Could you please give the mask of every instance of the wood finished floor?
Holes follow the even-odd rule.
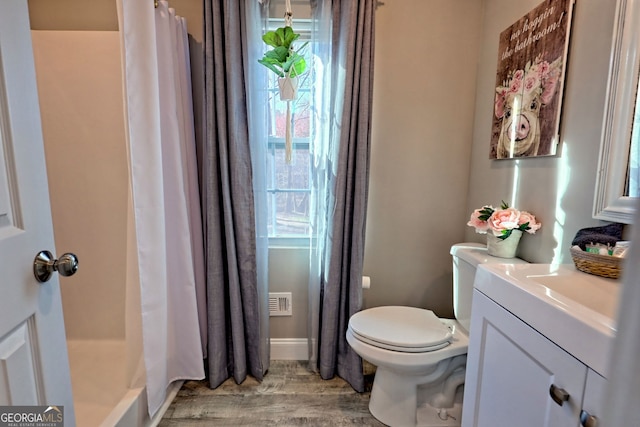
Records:
[[[237,385],[231,378],[214,390],[209,389],[206,381],[190,381],[186,382],[159,423],[159,427],[228,426],[345,426],[356,425],[380,427],[385,425],[374,419],[368,411],[369,393],[373,375],[366,375],[367,391],[363,393],[357,393],[346,382],[339,378],[324,381],[316,374],[307,370],[307,361],[271,361],[269,370],[261,384],[249,376],[242,384]]]

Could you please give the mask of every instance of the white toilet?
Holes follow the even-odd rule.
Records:
[[[453,258],[453,280],[454,312],[456,319],[440,319],[431,311],[419,308],[399,306],[386,306],[367,309],[357,313],[350,318],[346,339],[357,354],[377,367],[368,409],[376,419],[390,426],[460,426],[462,406],[462,386],[464,381],[474,277],[478,263],[524,263],[524,260],[498,258],[487,255],[485,245],[471,243],[454,245],[450,252]]]

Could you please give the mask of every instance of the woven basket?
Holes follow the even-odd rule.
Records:
[[[571,248],[570,251],[575,265],[578,270],[587,273],[607,278],[618,279],[621,273],[622,267],[622,258],[606,255],[602,255],[593,253],[589,253],[578,249]]]

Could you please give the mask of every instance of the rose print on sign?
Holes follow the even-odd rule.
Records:
[[[562,58],[558,58],[551,63],[541,60],[539,56],[533,63],[527,63],[525,69],[521,69],[508,73],[508,79],[500,86],[496,87],[496,92],[494,110],[496,118],[501,121],[500,132],[498,140],[496,159],[524,156],[537,156],[540,144],[540,110],[542,106],[549,105],[555,96],[562,68]]]

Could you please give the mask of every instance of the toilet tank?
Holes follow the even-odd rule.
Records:
[[[524,260],[517,258],[508,259],[491,256],[487,254],[486,245],[475,243],[463,243],[452,246],[450,253],[453,259],[453,304],[455,317],[467,334],[469,330],[471,315],[471,304],[473,293],[473,286],[476,270],[479,264],[490,263],[505,263],[509,264],[526,263]]]

